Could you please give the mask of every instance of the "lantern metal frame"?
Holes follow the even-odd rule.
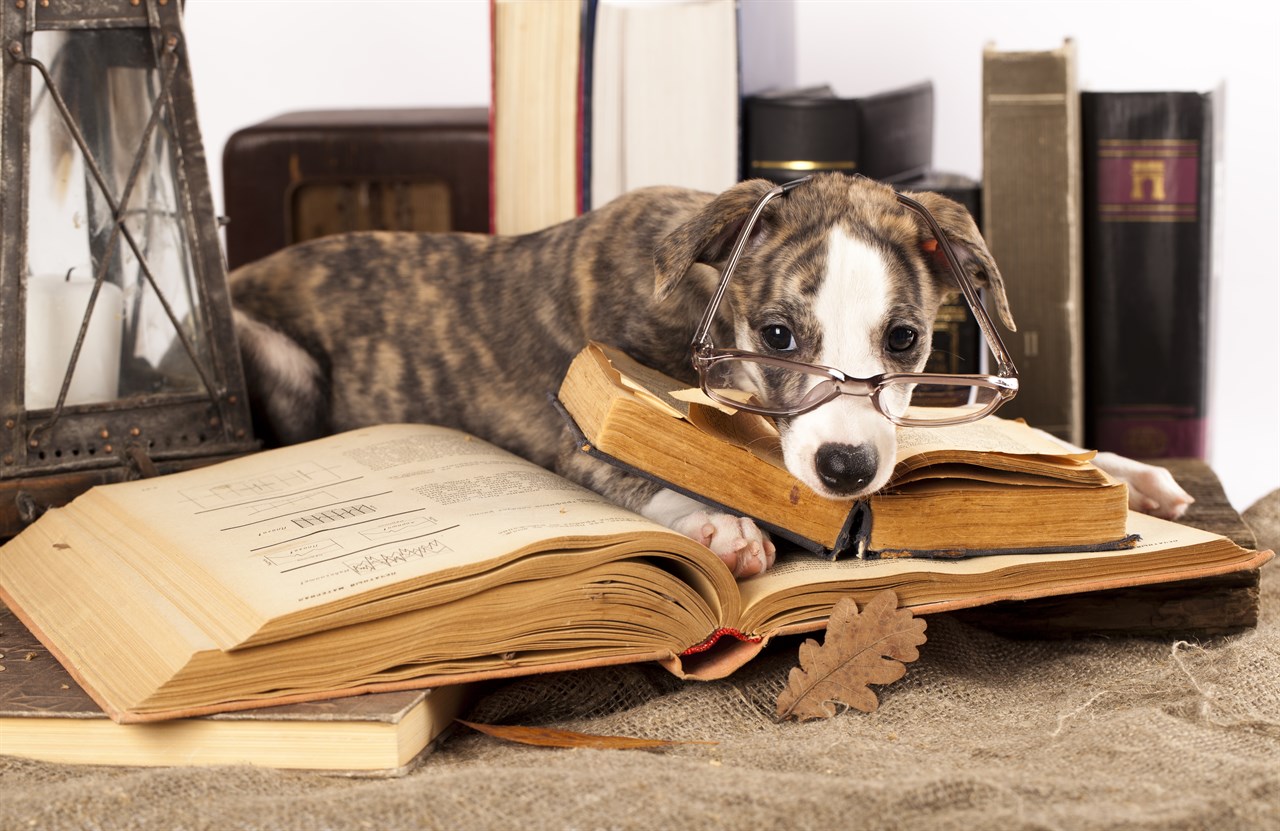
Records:
[[[212,200],[205,155],[197,122],[179,0],[5,0],[0,6],[0,83],[3,89],[3,120],[0,126],[0,539],[12,535],[49,507],[63,504],[91,486],[194,467],[256,450],[243,374],[235,339],[225,267]],[[27,410],[24,404],[32,82],[33,71],[42,74],[106,203],[111,207],[114,244],[130,246],[198,374],[200,390],[193,392],[147,392],[93,404],[65,404],[72,369],[68,368],[57,403],[51,409]],[[121,194],[112,194],[43,65],[31,57],[34,32],[133,28],[146,30],[164,85],[156,97],[146,135],[153,131],[163,108],[174,161],[177,200],[194,279],[196,324],[204,336],[202,357],[197,356],[125,224],[123,209],[150,139],[145,138],[135,154],[134,168]],[[90,315],[86,313],[74,354],[78,356]],[[96,276],[95,298],[105,273],[105,266]]]

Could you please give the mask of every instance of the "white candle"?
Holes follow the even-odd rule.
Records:
[[[94,284],[93,279],[48,275],[30,277],[27,284],[25,409],[32,410],[50,408],[55,406]],[[94,312],[84,340],[66,400],[67,406],[113,400],[118,397],[123,313],[123,295],[120,287],[104,282],[94,305]]]

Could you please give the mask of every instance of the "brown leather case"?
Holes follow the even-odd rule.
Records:
[[[358,230],[489,231],[489,136],[487,108],[430,108],[307,111],[288,113],[235,132],[225,146],[223,160],[228,267],[235,268],[294,243],[329,234]]]

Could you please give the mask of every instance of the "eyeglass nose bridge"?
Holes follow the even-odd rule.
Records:
[[[825,378],[813,386],[805,396],[801,404],[802,409],[810,410],[831,402],[845,395],[862,398],[869,398],[878,409],[878,395],[880,387],[874,380],[847,377],[837,371],[827,369]]]

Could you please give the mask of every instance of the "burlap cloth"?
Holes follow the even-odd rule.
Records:
[[[669,827],[913,829],[1022,828],[1280,829],[1280,565],[1263,569],[1261,625],[1247,634],[1197,643],[1126,638],[1064,642],[1019,641],[987,633],[945,615],[929,617],[928,641],[902,681],[881,689],[881,709],[870,715],[850,711],[823,723],[774,723],[773,702],[796,655],[792,641],[726,682],[682,685],[651,666],[528,679],[498,689],[476,703],[474,720],[549,725],[603,734],[718,741],[714,746],[687,745],[657,752],[540,749],[506,744],[468,731],[456,734],[404,778],[372,780],[243,768],[147,770],[67,767],[0,758],[0,826],[5,829],[498,828],[608,829]],[[1245,513],[1263,547],[1280,548],[1279,490]]]

